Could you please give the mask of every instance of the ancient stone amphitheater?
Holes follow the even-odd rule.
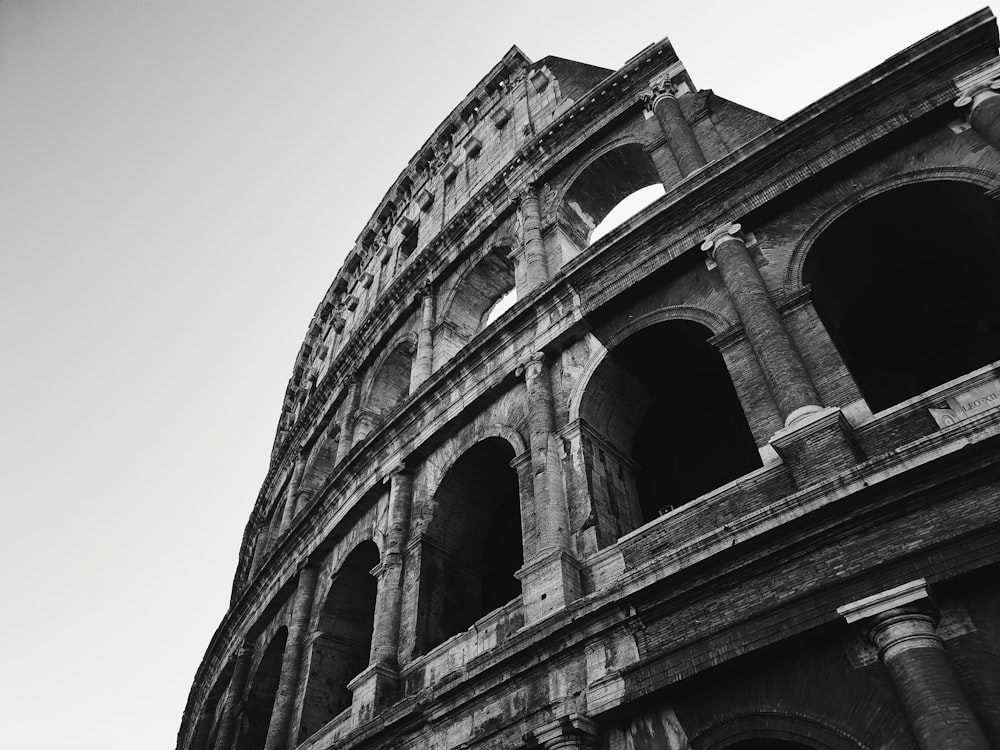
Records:
[[[983,10],[913,45],[783,122],[697,87],[666,39],[641,51],[615,72],[552,56],[534,62],[513,47],[428,138],[377,206],[313,317],[289,381],[269,469],[246,528],[230,605],[198,669],[178,736],[178,750],[577,748],[623,750],[1000,748],[1000,294],[1000,64],[996,21]],[[608,233],[603,220],[623,199],[642,189],[656,200]]]

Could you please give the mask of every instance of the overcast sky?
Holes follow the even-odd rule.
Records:
[[[390,183],[436,126],[513,43],[536,61],[549,53],[614,69],[651,42],[668,35],[697,85],[772,115],[784,118],[904,47],[976,10],[983,3],[967,0],[827,3],[789,2],[555,1],[358,3],[293,0],[0,0],[0,450],[3,514],[0,526],[0,694],[6,747],[120,750],[172,749],[193,673],[226,608],[243,528],[265,473],[285,385],[310,317],[349,248]]]

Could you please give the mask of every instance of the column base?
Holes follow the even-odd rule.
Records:
[[[524,565],[516,574],[522,585],[522,597],[525,625],[531,625],[551,615],[579,597],[581,593],[580,572],[580,564],[568,550],[558,549],[545,551],[532,561]]]
[[[355,725],[371,720],[397,700],[399,689],[399,678],[397,670],[383,664],[376,663],[370,665],[347,684],[347,688],[352,691],[351,713]]]
[[[776,433],[769,442],[790,469],[795,483],[802,488],[822,477],[855,466],[861,457],[853,437],[853,431],[841,409],[833,408],[806,411],[806,406],[789,415],[790,425]]]

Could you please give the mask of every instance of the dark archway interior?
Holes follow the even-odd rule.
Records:
[[[586,430],[598,438],[584,441],[588,478],[597,519],[609,528],[599,541],[610,542],[625,532],[761,466],[761,460],[722,356],[707,340],[710,331],[698,323],[677,320],[660,323],[637,332],[611,351],[592,376],[582,400],[580,414]]]
[[[804,745],[794,741],[775,739],[761,738],[759,739],[753,739],[743,740],[731,745],[727,746],[726,750],[810,750],[809,746]]]
[[[627,144],[602,155],[579,174],[566,192],[561,210],[561,217],[574,231],[583,247],[588,243],[592,231],[607,215],[612,209],[628,196],[645,187],[661,183],[653,160],[639,144]]]
[[[272,638],[253,677],[244,706],[242,725],[236,750],[263,750],[265,743],[281,672],[282,660],[287,638],[287,629],[282,626]]]
[[[317,630],[311,639],[307,680],[299,736],[304,739],[319,729],[351,704],[352,696],[347,684],[368,666],[370,657],[377,589],[377,581],[370,571],[380,562],[378,547],[372,541],[364,541],[352,551],[335,575],[320,616]]]
[[[1000,274],[1000,245],[988,198],[982,189],[966,183],[943,181],[916,184],[897,188],[867,200],[837,219],[817,240],[804,263],[804,281],[811,285],[816,309],[872,411],[879,411],[1000,358],[1000,308],[995,303],[994,281]]]
[[[517,474],[510,464],[515,454],[510,444],[502,438],[487,438],[466,451],[446,473],[435,495],[435,518],[428,531],[430,539],[422,549],[420,609],[423,634],[421,651],[429,650],[450,637],[465,630],[478,619],[520,595],[520,581],[513,575],[523,564],[519,488]]]

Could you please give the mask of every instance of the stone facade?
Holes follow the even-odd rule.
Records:
[[[782,123],[697,88],[666,39],[614,72],[550,56],[534,63],[513,47],[428,139],[375,210],[319,307],[294,365],[267,475],[246,529],[230,605],[198,669],[178,736],[177,750],[572,748],[631,750],[754,748],[984,748],[1000,746],[1000,466],[1000,310],[994,303],[1000,260],[1000,63],[996,22],[985,10],[919,42]],[[661,184],[666,195],[593,243],[593,229],[627,194]]]

